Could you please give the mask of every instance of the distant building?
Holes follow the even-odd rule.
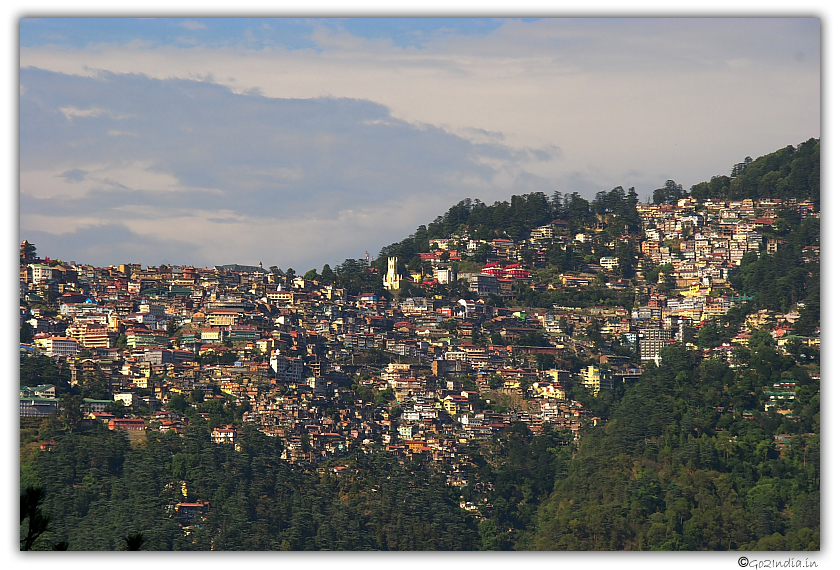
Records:
[[[260,266],[253,266],[234,264],[216,265],[214,267],[216,271],[221,272],[248,273],[259,273],[266,274],[270,271],[265,270],[260,262]]]
[[[444,284],[448,284],[453,282],[457,279],[457,275],[451,268],[447,267],[442,267],[435,270],[435,278],[439,283]]]
[[[215,427],[211,434],[211,440],[217,444],[233,444],[235,451],[241,451],[241,446],[240,439],[243,433],[231,425]]]
[[[643,361],[653,361],[659,364],[662,347],[666,346],[667,341],[661,339],[649,338],[642,338],[639,342],[640,359]]]
[[[617,268],[619,264],[619,261],[617,257],[609,256],[600,258],[600,265],[604,268],[608,270],[613,270]]]
[[[122,430],[136,432],[145,431],[145,421],[141,418],[116,418],[109,421],[109,430]]]
[[[383,278],[383,285],[385,289],[391,291],[400,289],[400,277],[397,271],[397,257],[388,257],[388,267],[386,275]]]
[[[79,346],[78,341],[74,338],[54,336],[56,337],[35,338],[35,344],[44,350],[46,356],[52,357],[55,356],[73,356],[77,354]]]
[[[50,280],[53,276],[54,270],[51,266],[44,264],[32,264],[30,265],[32,272],[32,280],[33,284],[38,285],[43,284]]]
[[[209,501],[202,502],[188,503],[187,502],[179,503],[175,506],[175,511],[176,517],[180,525],[191,525],[196,518],[201,519],[208,512],[210,504]]]
[[[492,275],[482,274],[474,274],[469,277],[469,290],[474,293],[476,293],[480,296],[486,296],[492,294],[501,294],[501,288],[498,279]]]
[[[20,387],[20,398],[56,398],[56,389],[54,384],[47,384],[45,385],[40,385],[35,387],[23,386]]]
[[[582,384],[594,394],[592,395],[596,395],[602,390],[613,390],[613,379],[611,373],[607,370],[603,370],[598,367],[590,365],[580,373]]]
[[[114,402],[121,402],[125,406],[130,408],[134,406],[135,402],[135,394],[131,392],[122,393],[114,394]]]
[[[20,417],[36,417],[40,418],[47,417],[54,413],[58,410],[58,400],[54,398],[28,398],[20,397]]]

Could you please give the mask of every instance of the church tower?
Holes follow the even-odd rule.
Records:
[[[397,257],[388,257],[388,270],[383,280],[383,284],[386,290],[392,291],[393,290],[399,290],[400,286],[400,277],[397,271]]]

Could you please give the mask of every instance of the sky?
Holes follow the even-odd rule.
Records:
[[[104,266],[118,263],[212,265],[230,263],[275,265],[303,272],[378,253],[382,247],[403,239],[465,197],[491,204],[527,192],[595,194],[619,186],[634,187],[643,200],[670,178],[686,188],[730,171],[734,163],[821,136],[821,21],[816,18],[157,18],[32,18],[19,19],[20,235],[52,258]]]

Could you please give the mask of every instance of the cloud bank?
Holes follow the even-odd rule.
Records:
[[[369,101],[337,98],[285,99],[239,94],[214,83],[177,79],[159,80],[136,74],[100,73],[94,76],[74,76],[25,67],[21,72],[21,125],[21,229],[44,253],[101,264],[131,261],[124,256],[141,254],[149,264],[166,257],[172,263],[268,262],[285,266],[343,261],[401,238],[418,226],[415,219],[431,220],[456,200],[505,188],[520,175],[519,164],[551,159],[558,149],[512,149],[496,143],[475,143],[429,125],[418,126],[393,118],[386,107]],[[548,192],[548,181],[532,180],[529,185]]]
[[[151,20],[45,19],[22,21],[20,60],[20,233],[49,255],[99,264],[123,263],[265,263],[304,270],[363,256],[403,237],[467,196],[490,203],[526,192],[577,192],[586,197],[618,185],[634,186],[643,198],[669,178],[687,186],[727,172],[733,163],[820,135],[820,22],[814,19],[551,19],[539,20],[329,19],[169,19]]]

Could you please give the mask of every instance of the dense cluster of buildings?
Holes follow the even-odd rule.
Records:
[[[400,275],[394,260],[381,278],[386,294],[349,295],[343,288],[253,266],[231,265],[202,268],[179,266],[142,267],[135,264],[100,267],[34,258],[26,241],[22,246],[20,272],[21,326],[30,329],[33,341],[21,344],[22,353],[54,356],[70,373],[72,385],[93,377],[106,380],[111,400],[122,402],[146,430],[180,431],[188,420],[169,405],[177,394],[194,401],[223,400],[247,405],[240,421],[255,424],[264,434],[284,439],[287,460],[313,462],[365,446],[380,446],[396,455],[458,465],[463,444],[489,437],[512,422],[522,421],[537,433],[548,424],[574,432],[599,419],[566,395],[575,381],[595,394],[638,377],[645,363],[656,363],[665,345],[685,341],[684,331],[725,313],[742,299],[730,293],[728,281],[746,252],[772,253],[780,242],[764,237],[761,229],[773,224],[779,207],[796,207],[802,216],[819,215],[809,202],[786,204],[779,200],[703,201],[686,198],[673,205],[638,205],[644,235],[608,237],[600,224],[572,236],[563,220],[533,230],[527,240],[473,240],[461,235],[435,241],[431,252],[419,255],[433,270]],[[596,283],[612,288],[634,289],[636,302],[630,310],[623,306],[513,310],[488,303],[490,295],[511,299],[517,282],[540,290],[585,288]],[[596,242],[614,249],[620,240],[631,242],[638,255],[637,279],[621,278],[616,255],[607,255],[579,270],[537,279],[547,248]],[[417,283],[450,283],[462,278],[472,293],[464,298],[391,296],[405,279]],[[753,326],[769,327],[781,347],[799,314],[793,311],[783,315],[764,313],[749,316],[736,342],[746,342]],[[21,417],[36,417],[56,412],[55,387],[43,386],[21,389]],[[88,413],[117,429],[137,429],[138,421],[123,426],[105,411],[106,401],[90,400]],[[482,248],[489,263],[459,275],[458,264]],[[237,445],[238,426],[215,426],[212,440]],[[668,264],[655,283],[644,282],[644,270]],[[773,392],[774,401],[785,402],[789,386]],[[731,345],[708,352],[728,357]],[[570,361],[587,363],[579,369],[567,369]],[[522,342],[536,334],[548,342]],[[593,326],[603,341],[592,340]]]

